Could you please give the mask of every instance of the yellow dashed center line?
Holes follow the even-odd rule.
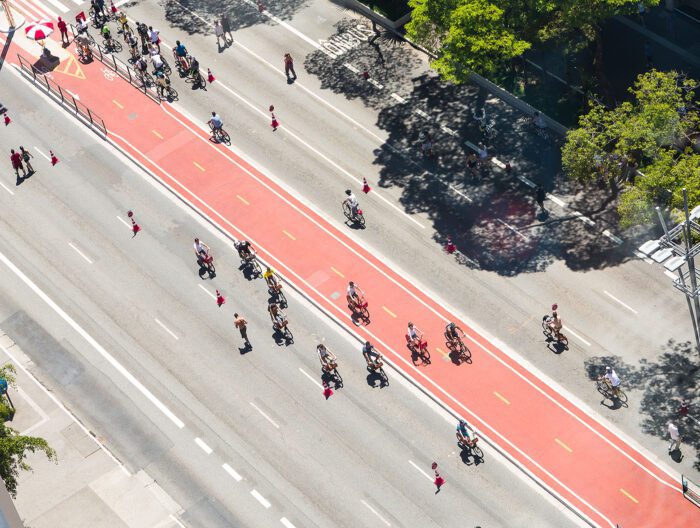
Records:
[[[124,109],[124,106],[116,100],[114,98],[112,101],[118,108],[123,109]]]
[[[495,391],[492,393],[498,398],[505,403],[505,404],[510,405],[510,401],[503,396],[499,393]]]
[[[292,234],[285,230],[283,230],[283,233],[292,240],[296,240],[296,236],[295,238]]]
[[[331,265],[331,270],[342,278],[344,278],[345,277],[343,273],[342,273],[338,270],[332,266]]]
[[[574,451],[567,445],[564,442],[557,438],[555,438],[554,441],[564,449],[571,453]]]
[[[441,349],[442,348],[436,347],[436,350],[442,355],[446,357],[448,357],[449,354]]]
[[[250,205],[248,201],[246,199],[239,195],[236,195],[236,197],[246,205]]]
[[[387,313],[394,318],[398,317],[395,314],[385,306],[382,306],[383,310]]]
[[[620,488],[619,491],[629,499],[635,503],[636,504],[640,503],[639,502],[638,500],[625,490],[622,488]]]
[[[203,172],[205,172],[206,169],[202,166],[196,162],[194,161],[193,160],[193,164],[199,169]]]
[[[152,130],[152,133],[157,137],[160,139],[164,139],[164,138],[160,133],[155,130]]]

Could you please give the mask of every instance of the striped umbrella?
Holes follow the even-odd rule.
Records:
[[[32,40],[39,41],[44,41],[48,36],[52,34],[54,30],[54,26],[53,23],[47,20],[31,23],[25,29],[25,33],[27,37]]]

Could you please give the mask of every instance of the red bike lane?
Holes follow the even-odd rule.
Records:
[[[171,105],[158,105],[120,79],[105,75],[102,64],[96,62],[80,66],[83,76],[53,73],[54,80],[80,97],[81,102],[104,119],[111,141],[232,235],[250,240],[262,257],[308,297],[364,339],[368,339],[424,389],[471,423],[475,428],[550,489],[598,525],[631,527],[675,525],[699,526],[700,511],[682,496],[679,482],[592,417],[567,400],[413,284],[361,245],[362,233],[335,227],[226,147],[212,143],[207,134]],[[456,365],[446,358],[443,334],[446,322],[455,321],[465,330],[473,364]],[[368,295],[371,324],[355,327],[344,299],[348,279],[357,282]],[[404,337],[409,319],[425,333],[433,357],[430,365],[414,367]],[[293,331],[295,313],[287,312]],[[261,119],[261,131],[270,125]]]

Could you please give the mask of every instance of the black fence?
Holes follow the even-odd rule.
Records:
[[[107,136],[107,130],[103,119],[85,105],[77,100],[72,94],[53,81],[46,75],[50,70],[38,67],[27,59],[17,54],[22,72],[33,79],[36,85],[41,86],[49,93],[60,99],[60,103],[65,107],[75,112],[76,116],[88,124],[104,136]]]
[[[161,100],[166,98],[161,98],[150,75],[142,76],[133,68],[115,56],[103,46],[96,42],[94,38],[88,34],[87,35],[79,35],[76,28],[70,23],[71,30],[75,38],[82,38],[87,39],[91,51],[94,57],[122,78],[155,102],[160,104]]]

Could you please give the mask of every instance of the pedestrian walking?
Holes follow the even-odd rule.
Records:
[[[224,31],[223,26],[220,20],[216,20],[215,25],[215,33],[217,40],[217,46],[221,49],[226,47],[226,40],[224,36]],[[221,45],[220,40],[222,38],[224,42],[224,46]]]
[[[439,474],[438,470],[438,466],[436,462],[433,462],[431,467],[434,471],[435,475],[434,485],[435,484],[437,489],[435,493],[437,493],[436,494],[440,492],[442,486],[445,482],[444,478]]]
[[[293,59],[289,52],[284,55],[284,61],[285,73],[288,79],[290,79],[290,71],[293,76],[290,80],[296,80],[297,76],[294,69],[293,63]]]
[[[279,123],[276,118],[274,112],[274,106],[270,104],[269,110],[271,113],[271,125],[273,129],[273,131],[276,131],[279,126]]]
[[[227,45],[232,44],[234,40],[231,31],[231,23],[228,16],[225,12],[221,17],[221,23],[225,40]],[[229,40],[230,37],[230,42]]]
[[[142,50],[147,49],[148,31],[148,27],[142,23],[136,22],[136,26],[138,34],[140,38]]]
[[[242,339],[244,340],[246,346],[250,348],[250,342],[247,336],[247,326],[248,322],[242,317],[237,313],[234,313],[234,324],[239,331]]]
[[[478,146],[478,157],[480,165],[483,165],[487,163],[489,159],[489,154],[487,148],[483,142],[481,142]]]
[[[67,25],[65,21],[60,17],[58,17],[58,21],[57,23],[61,36],[62,44],[68,45],[70,42],[68,34]]]
[[[544,205],[544,201],[546,196],[546,194],[541,184],[538,184],[536,190],[536,201],[540,208],[542,213],[546,215],[547,212]]]
[[[668,450],[669,454],[670,454],[677,450],[680,450],[681,438],[678,427],[670,420],[668,423],[668,432],[671,440],[669,446]]]
[[[686,400],[681,400],[681,402],[677,411],[680,418],[685,418],[688,416],[689,410],[689,406]]]
[[[30,162],[30,160],[34,156],[27,150],[22,146],[20,146],[20,151],[22,158],[22,159],[28,170],[30,174],[34,173],[35,172]]]
[[[19,178],[19,170],[21,169],[25,178],[27,174],[24,167],[22,163],[22,157],[20,153],[18,153],[13,149],[11,149],[11,154],[10,158],[12,166],[16,173],[17,178]]]
[[[478,160],[475,153],[472,151],[470,151],[466,158],[466,164],[468,169],[473,177],[476,178],[477,176]]]
[[[159,30],[155,30],[152,26],[148,26],[148,37],[150,42],[153,47],[157,49],[158,54],[160,54],[160,43],[161,41],[159,35]]]

